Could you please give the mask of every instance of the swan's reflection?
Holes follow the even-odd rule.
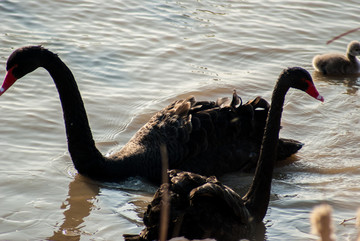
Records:
[[[84,218],[89,215],[94,205],[94,201],[99,193],[99,185],[83,176],[78,174],[74,179],[69,185],[68,197],[61,207],[62,209],[66,209],[64,212],[64,220],[58,230],[50,237],[46,240],[68,240],[75,241],[80,240],[82,232],[81,228],[82,228],[81,224],[84,222]]]
[[[99,184],[81,175],[77,174],[72,182],[70,182],[69,187],[68,196],[61,206],[65,211],[63,212],[64,216],[63,222],[53,234],[52,236],[47,238],[47,240],[60,241],[68,240],[73,241],[79,241],[81,237],[84,232],[82,229],[83,228],[84,218],[90,215],[91,211],[94,207],[94,203],[100,191],[100,187]],[[265,240],[266,227],[262,221],[261,223],[257,225],[256,232],[252,240]]]
[[[330,83],[328,84],[333,84],[337,85],[341,84],[347,87],[346,92],[346,94],[351,95],[356,95],[360,87],[360,76],[358,75],[335,76],[327,76],[315,71],[312,75],[314,80],[317,81],[322,81]]]

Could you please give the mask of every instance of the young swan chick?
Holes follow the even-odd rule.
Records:
[[[326,204],[322,204],[317,206],[316,206],[313,210],[310,217],[312,233],[317,235],[321,238],[317,241],[335,241],[334,232],[334,228],[332,222],[332,208],[330,205]]]
[[[348,44],[347,51],[346,55],[336,53],[332,53],[314,56],[312,63],[315,70],[323,74],[328,75],[337,75],[356,74],[360,74],[360,64],[359,59],[355,56],[360,56],[360,41],[353,41]]]

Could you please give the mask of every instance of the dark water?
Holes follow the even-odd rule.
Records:
[[[28,45],[42,45],[57,53],[72,70],[82,93],[97,146],[105,154],[124,145],[152,114],[172,101],[193,94],[199,99],[214,99],[231,95],[233,88],[246,101],[260,95],[269,100],[275,80],[283,68],[290,66],[301,66],[313,73],[311,62],[313,55],[331,51],[344,52],[348,41],[359,39],[360,32],[353,33],[326,46],[326,41],[343,32],[359,26],[360,9],[357,1],[157,1],[137,1],[131,0],[98,2],[91,0],[79,1],[13,1],[5,0],[0,2],[1,23],[0,48],[0,75],[5,76],[6,59],[15,48]],[[77,175],[68,154],[61,109],[55,87],[46,71],[38,69],[15,84],[0,100],[0,147],[0,240],[122,240],[122,233],[138,233],[143,227],[141,216],[157,187],[138,179],[133,179],[117,184],[98,184]],[[281,136],[302,141],[306,144],[298,154],[275,170],[270,207],[264,221],[266,231],[258,234],[268,240],[317,240],[310,232],[309,214],[314,206],[321,203],[328,203],[334,207],[334,223],[338,240],[356,240],[357,232],[354,222],[339,226],[341,220],[354,217],[360,204],[360,155],[359,148],[360,106],[359,95],[360,79],[356,77],[330,78],[313,74],[315,83],[325,99],[325,103],[317,102],[297,91],[290,91],[287,97],[283,115]],[[223,177],[222,181],[241,193],[246,191],[252,175],[234,173]]]

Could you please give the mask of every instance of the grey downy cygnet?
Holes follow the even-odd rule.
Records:
[[[356,74],[360,74],[360,60],[355,56],[360,56],[360,41],[353,41],[348,44],[346,55],[341,54],[337,53],[331,53],[320,55],[316,55],[313,59],[312,63],[315,70],[323,74],[328,75],[337,75]]]

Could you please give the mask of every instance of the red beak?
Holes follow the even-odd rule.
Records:
[[[7,73],[5,79],[1,88],[0,89],[0,96],[8,89],[14,84],[17,79],[13,74],[13,70],[16,66],[12,67]]]
[[[310,87],[306,90],[306,94],[307,93],[314,98],[322,102],[324,102],[324,97],[320,95],[315,86],[313,86],[315,85],[311,83],[309,86]]]

